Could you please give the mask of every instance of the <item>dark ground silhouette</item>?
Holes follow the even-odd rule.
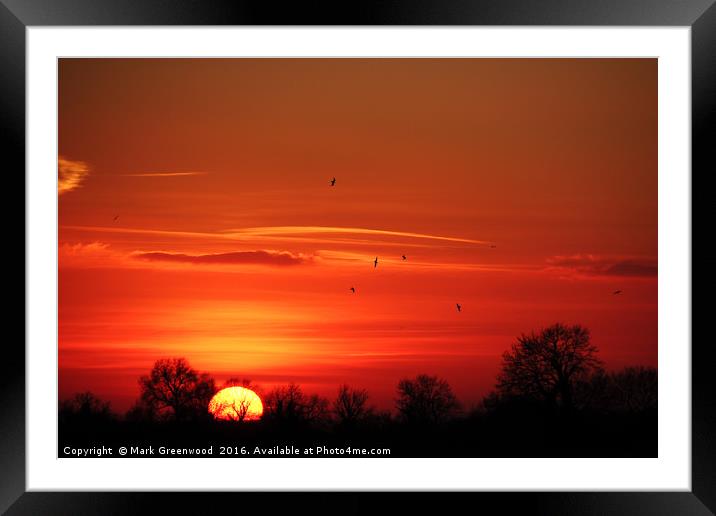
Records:
[[[139,451],[151,449],[154,457],[203,456],[189,450],[211,448],[211,456],[322,457],[657,457],[657,372],[655,368],[630,367],[608,373],[603,367],[586,327],[556,324],[539,332],[521,336],[505,355],[495,389],[475,408],[462,408],[447,380],[425,374],[397,381],[395,411],[378,411],[370,405],[369,391],[341,384],[333,401],[306,392],[293,383],[261,394],[265,410],[261,420],[216,421],[206,409],[211,396],[221,388],[234,385],[251,386],[249,380],[231,380],[218,389],[209,375],[197,372],[183,359],[163,359],[156,362],[150,374],[139,379],[140,395],[135,406],[122,416],[112,413],[110,405],[87,391],[59,404],[59,457],[77,456],[79,450],[88,450],[87,457],[97,457],[96,448],[105,447],[103,456],[121,456],[120,447],[128,448],[127,457],[146,456]],[[161,447],[180,450],[178,454],[162,453]]]

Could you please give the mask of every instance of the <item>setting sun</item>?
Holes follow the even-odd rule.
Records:
[[[263,413],[263,405],[259,396],[253,391],[245,387],[233,386],[221,390],[212,398],[209,404],[208,409],[215,419],[238,421],[252,421],[259,420]]]

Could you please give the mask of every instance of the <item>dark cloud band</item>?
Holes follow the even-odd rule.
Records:
[[[153,252],[138,253],[134,255],[135,258],[152,261],[198,264],[253,264],[277,266],[286,266],[299,265],[307,262],[307,258],[287,252],[277,252],[261,250],[251,251],[196,255],[190,255],[177,253]]]
[[[657,260],[653,259],[637,258],[617,258],[599,257],[591,255],[578,255],[574,256],[559,256],[553,257],[547,260],[550,268],[569,270],[578,273],[589,275],[632,277],[652,277],[657,276],[658,270]]]

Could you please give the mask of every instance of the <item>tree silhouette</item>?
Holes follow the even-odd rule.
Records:
[[[570,412],[574,407],[574,393],[577,382],[584,380],[600,368],[601,362],[596,358],[597,348],[591,343],[589,330],[579,325],[569,326],[557,323],[540,331],[520,336],[510,351],[504,353],[501,373],[498,376],[497,388],[499,393],[506,397],[519,397],[538,400],[559,406],[566,412]]]
[[[251,381],[247,379],[240,380],[236,378],[231,378],[224,383],[220,390],[228,389],[232,389],[230,400],[222,401],[212,399],[208,407],[216,419],[227,419],[231,421],[242,422],[250,415],[252,419],[257,419],[255,412],[250,414],[250,410],[253,405],[261,402],[256,400],[255,391],[255,387],[251,386]]]
[[[253,385],[251,380],[247,378],[230,377],[222,386],[221,389],[229,387],[241,387],[248,388],[252,390],[256,391],[256,386]]]
[[[141,400],[149,406],[155,413],[168,418],[178,420],[196,419],[207,415],[208,404],[215,391],[214,380],[207,374],[201,374],[192,368],[185,359],[181,358],[157,360],[148,376],[142,376],[139,380],[141,392]]]
[[[628,367],[621,370],[610,375],[611,387],[617,405],[630,412],[637,412],[657,409],[658,393],[658,374],[655,368],[639,366],[640,367]]]
[[[60,403],[59,413],[60,421],[65,422],[79,422],[84,424],[99,423],[111,421],[114,417],[111,411],[110,403],[101,400],[90,391],[75,394],[72,398],[65,400]]]
[[[448,382],[435,376],[422,374],[413,379],[401,379],[398,385],[398,398],[396,402],[399,413],[405,422],[416,424],[435,424],[443,422],[455,413],[458,407],[457,400]]]
[[[214,412],[218,414],[223,414],[228,420],[239,422],[243,422],[246,418],[252,403],[252,400],[247,397],[243,397],[238,400],[235,399],[230,402],[217,403]]]
[[[611,374],[600,367],[596,367],[591,373],[580,378],[575,382],[572,399],[573,403],[573,408],[579,410],[604,410],[608,411],[614,408],[607,399],[607,394],[611,380]]]
[[[328,401],[316,395],[309,396],[303,393],[299,385],[292,384],[274,389],[264,397],[264,409],[266,417],[271,420],[288,424],[295,423],[317,422],[326,419],[328,415]]]
[[[350,426],[366,418],[373,411],[367,406],[368,394],[366,390],[358,389],[352,389],[347,385],[344,384],[339,387],[337,396],[333,403],[333,411],[339,424]]]
[[[156,421],[159,417],[153,405],[150,405],[140,398],[135,403],[125,414],[125,420],[129,422],[138,423],[144,423]]]

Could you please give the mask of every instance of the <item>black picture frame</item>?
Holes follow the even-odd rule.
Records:
[[[708,304],[694,301],[713,289],[716,260],[706,255],[707,234],[716,204],[707,197],[716,167],[716,7],[713,0],[441,0],[395,0],[351,2],[302,2],[288,7],[228,0],[172,0],[0,0],[0,119],[4,180],[10,192],[24,191],[25,147],[25,29],[30,26],[97,25],[430,25],[687,26],[691,28],[692,118],[692,488],[691,492],[521,492],[452,494],[456,498],[470,496],[470,500],[451,500],[449,504],[503,513],[704,515],[716,513],[716,376],[713,372],[712,338],[704,338]],[[163,512],[204,514],[225,503],[231,508],[240,495],[242,508],[253,505],[277,509],[275,495],[265,493],[131,493],[25,492],[25,347],[19,337],[5,341],[0,389],[0,510],[12,515],[69,514],[124,514],[151,511],[159,504]],[[337,493],[292,493],[280,501],[294,509],[301,505],[315,512],[346,513],[365,512],[385,503],[383,493],[347,493],[337,500]],[[445,502],[420,492],[402,500],[400,510],[446,510]],[[6,320],[18,326],[26,305],[6,296]],[[24,268],[27,256],[6,240],[8,263]],[[17,207],[5,202],[6,231],[17,230]],[[8,267],[6,277],[20,277]]]

